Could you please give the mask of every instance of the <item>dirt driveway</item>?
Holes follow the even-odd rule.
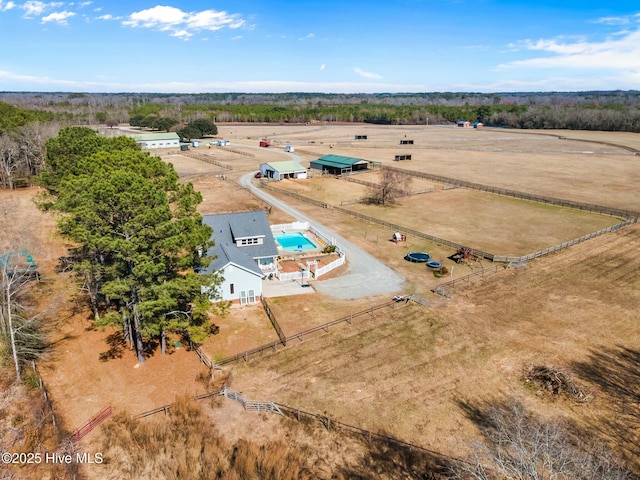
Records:
[[[405,282],[402,276],[365,251],[359,248],[326,226],[298,211],[260,189],[251,184],[252,173],[242,176],[241,184],[250,189],[257,195],[277,208],[284,211],[302,221],[306,221],[312,224],[323,234],[329,238],[333,238],[340,247],[345,252],[348,263],[347,271],[340,277],[322,281],[323,280],[313,282],[313,287],[319,292],[342,299],[349,299],[365,297],[387,293],[392,294],[402,292]]]

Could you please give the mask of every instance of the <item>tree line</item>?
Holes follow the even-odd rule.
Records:
[[[492,125],[513,128],[544,129],[577,129],[640,132],[640,91],[596,91],[592,92],[573,92],[467,93],[457,92],[349,94],[297,93],[263,94],[239,93],[176,94],[132,93],[112,94],[0,92],[0,100],[24,109],[55,114],[59,120],[72,121],[78,124],[105,124],[109,121],[120,123],[152,119],[151,128],[179,130],[194,120],[205,119],[214,122],[304,123],[315,122],[358,122],[399,125],[450,124],[460,120],[477,121]]]

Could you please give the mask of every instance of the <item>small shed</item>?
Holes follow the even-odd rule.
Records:
[[[368,136],[366,135],[360,135],[356,134],[355,136],[355,140],[367,140],[368,138]]]
[[[412,160],[412,155],[410,154],[403,154],[399,155],[395,155],[394,161]]]
[[[470,127],[470,123],[469,121],[465,121],[461,120],[457,122],[457,126],[463,128],[468,128]]]
[[[370,162],[363,159],[329,154],[310,162],[310,168],[313,169],[320,170],[324,173],[335,175],[349,174],[355,171],[368,170]]]
[[[483,123],[478,121],[473,123],[473,128],[478,129],[482,129],[483,127]]]
[[[276,162],[264,163],[260,165],[260,172],[264,178],[270,178],[275,180],[290,179],[303,179],[307,178],[307,169],[295,161],[284,161],[282,162]]]
[[[412,145],[414,144],[414,140],[401,139],[400,141],[400,145]]]

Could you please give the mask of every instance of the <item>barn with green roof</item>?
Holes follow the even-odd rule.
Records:
[[[336,175],[349,174],[353,172],[365,170],[369,169],[370,162],[363,159],[330,154],[329,154],[310,162],[310,168],[313,169],[323,171],[321,172]]]

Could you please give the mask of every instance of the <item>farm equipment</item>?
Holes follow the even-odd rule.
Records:
[[[262,147],[269,147],[271,144],[271,142],[265,138],[261,140],[260,139],[259,146]]]

